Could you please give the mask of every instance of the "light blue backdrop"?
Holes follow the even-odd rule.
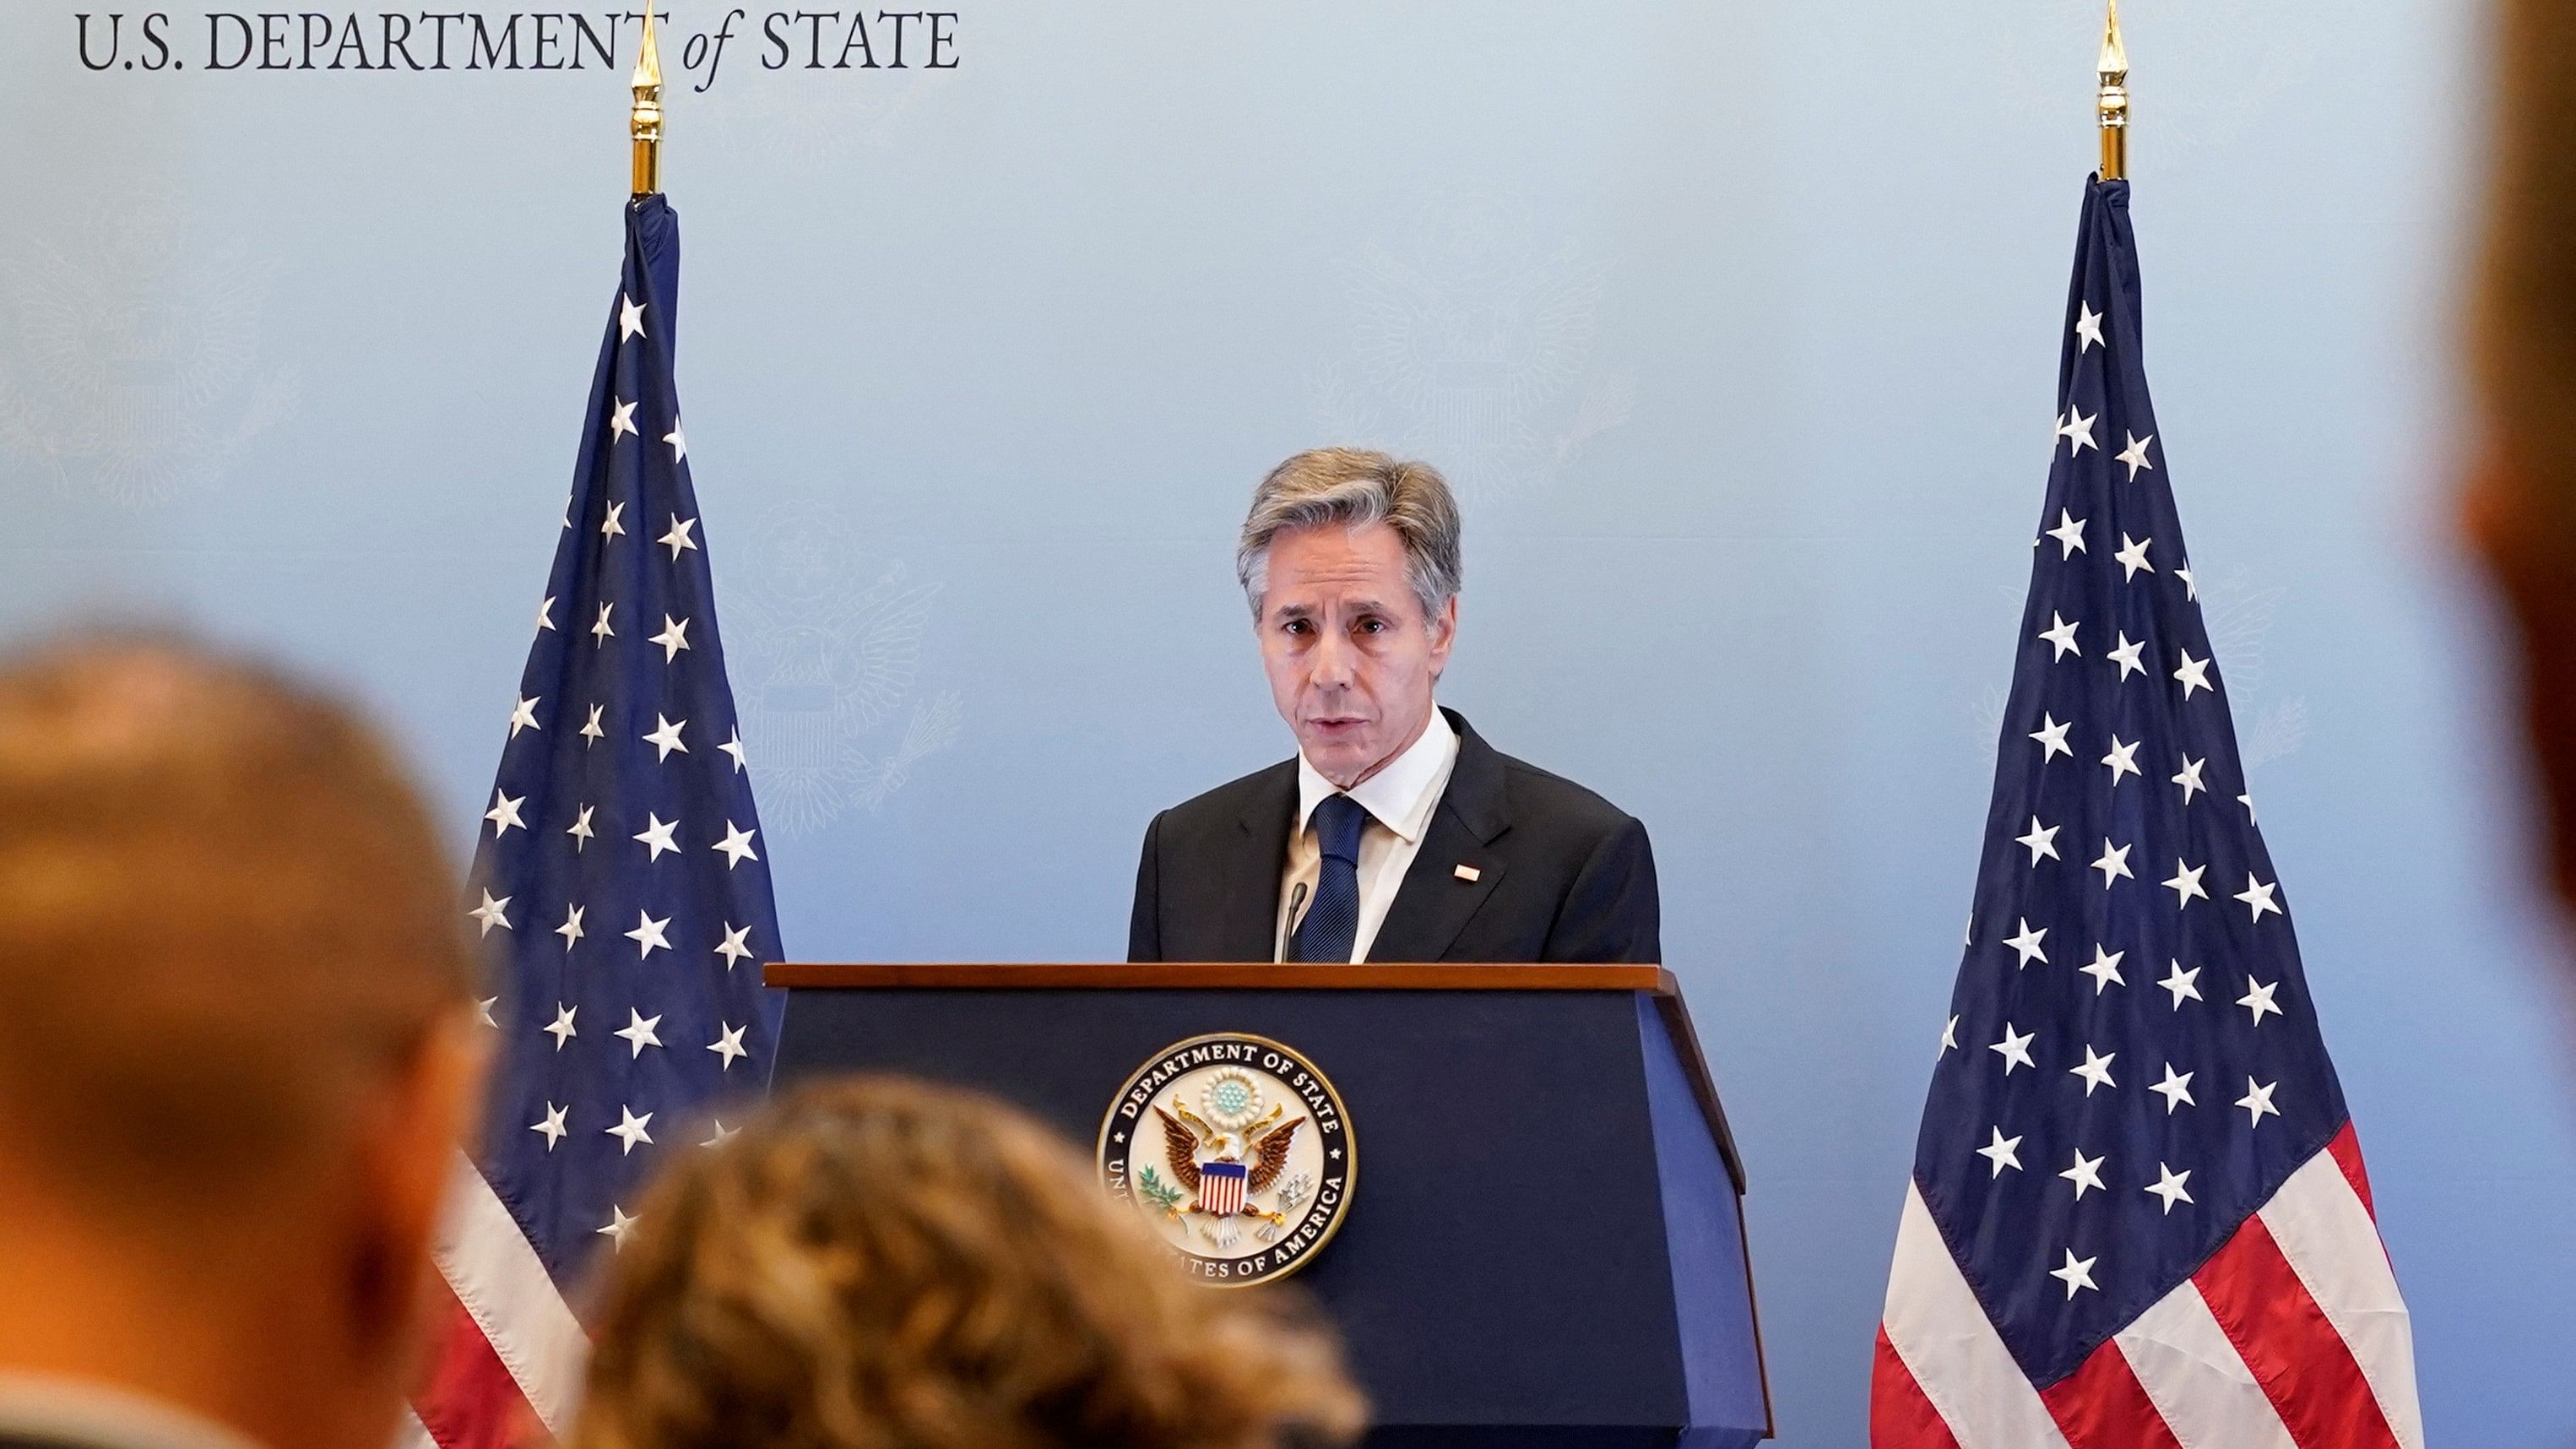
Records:
[[[1279,456],[1322,440],[1371,440],[1433,457],[1460,483],[1471,523],[1462,648],[1445,695],[1503,747],[1581,778],[1647,819],[1664,872],[1667,938],[1738,1122],[1783,1443],[1808,1449],[1861,1443],[1869,1350],[1900,1193],[1969,892],[2034,519],[2079,184],[2090,162],[2091,3],[1736,5],[961,0],[955,72],[765,72],[739,37],[708,92],[671,92],[668,186],[686,221],[682,396],[791,949],[828,958],[1084,958],[1119,954],[1136,842],[1153,809],[1282,754],[1228,566],[1247,487]],[[2475,13],[2429,0],[2134,5],[2137,215],[2160,416],[2269,829],[2417,1323],[2428,1424],[2438,1444],[2557,1446],[2576,1426],[2561,1363],[2576,1177],[2544,941],[2514,856],[2518,822],[2479,600],[2452,556],[2440,485],[2454,448],[2445,360],[2477,67]],[[362,690],[422,760],[463,844],[490,778],[550,549],[618,253],[624,99],[617,74],[201,72],[202,12],[177,17],[184,73],[82,70],[69,0],[1,7],[0,630],[111,610],[181,617]]]

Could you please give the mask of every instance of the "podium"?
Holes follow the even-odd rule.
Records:
[[[1199,1199],[1148,1169],[1133,1200],[1158,1221],[1188,1210],[1201,1235],[1265,1265],[1298,1254],[1288,1290],[1308,1292],[1338,1328],[1374,1410],[1369,1445],[1398,1449],[1606,1449],[1743,1446],[1770,1436],[1771,1422],[1741,1209],[1743,1170],[1673,976],[1657,966],[1508,965],[982,964],[837,965],[770,964],[766,981],[790,990],[776,1080],[847,1071],[889,1072],[976,1089],[1019,1106],[1111,1159],[1165,1151],[1162,1131],[1211,1137],[1249,1161],[1254,1192],[1263,1188],[1257,1145],[1217,1137],[1237,1106],[1250,1139],[1294,1109],[1316,1129],[1285,1134],[1324,1179],[1319,1193],[1294,1172],[1238,1219],[1245,1167],[1211,1166],[1189,1180]],[[1193,1042],[1218,1043],[1185,1092],[1157,1086],[1154,1064]],[[1250,1074],[1223,1082],[1230,1042]],[[1302,1065],[1327,1086],[1297,1099]],[[1238,1237],[1238,1221],[1275,1247]]]

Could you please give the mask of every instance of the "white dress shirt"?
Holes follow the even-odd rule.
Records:
[[[0,1371],[0,1433],[109,1449],[260,1449],[255,1443],[238,1432],[161,1399],[102,1382],[13,1371]]]
[[[1310,903],[1320,872],[1321,846],[1310,820],[1317,805],[1332,794],[1348,793],[1366,812],[1358,858],[1359,912],[1351,962],[1364,962],[1419,848],[1448,782],[1458,754],[1458,736],[1437,707],[1419,738],[1377,772],[1344,793],[1300,754],[1298,764],[1299,800],[1281,886],[1274,936],[1274,960],[1284,960],[1285,943],[1295,928],[1289,910],[1295,901],[1299,920]]]

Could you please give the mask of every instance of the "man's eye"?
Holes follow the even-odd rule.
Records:
[[[1302,619],[1294,619],[1289,621],[1283,626],[1284,632],[1294,635],[1300,635],[1310,632],[1312,627],[1309,621]]]
[[[1388,626],[1384,620],[1373,617],[1361,619],[1357,626],[1363,633],[1376,634],[1385,632]]]

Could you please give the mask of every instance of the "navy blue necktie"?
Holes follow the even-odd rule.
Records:
[[[1357,869],[1360,839],[1368,813],[1349,795],[1336,793],[1317,803],[1311,819],[1322,852],[1314,897],[1291,943],[1289,958],[1294,962],[1351,962],[1360,909]]]

